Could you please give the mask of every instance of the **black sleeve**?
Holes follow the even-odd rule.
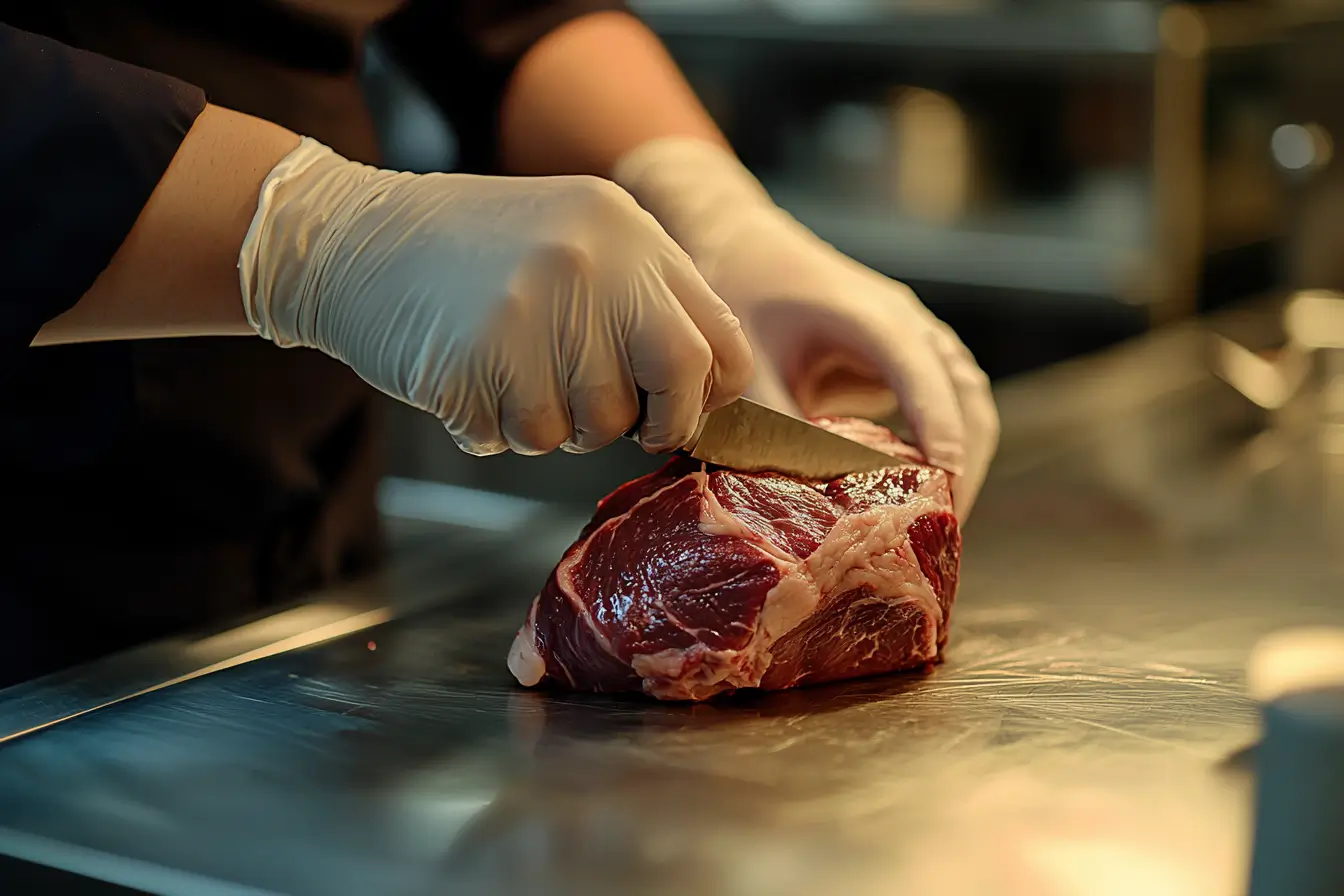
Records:
[[[420,83],[452,123],[457,140],[461,170],[479,173],[499,173],[499,113],[505,89],[517,63],[537,41],[570,20],[589,13],[606,10],[626,10],[627,4],[621,0],[414,0],[379,27],[379,33],[391,55]]]
[[[72,307],[111,261],[207,100],[201,90],[166,76],[83,51],[0,23],[0,377],[29,345],[43,324]]]

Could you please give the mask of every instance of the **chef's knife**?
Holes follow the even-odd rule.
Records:
[[[749,472],[778,472],[804,479],[830,480],[852,473],[891,467],[900,461],[865,445],[747,399],[740,398],[704,416],[694,438],[680,452],[704,462]],[[627,435],[632,438],[638,433],[638,423]],[[643,398],[641,394],[641,423],[643,419]]]

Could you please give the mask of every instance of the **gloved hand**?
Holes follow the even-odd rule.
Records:
[[[931,314],[909,288],[842,255],[775,205],[759,182],[728,152],[710,143],[687,138],[669,138],[646,143],[621,158],[612,174],[688,252],[707,281],[738,315],[755,351],[756,375],[747,395],[789,413],[808,416],[839,411],[832,401],[855,389],[886,396],[888,412],[897,403],[928,460],[952,473],[958,515],[968,515],[998,444],[999,421],[986,376],[953,331]],[[869,403],[870,414],[884,410]]]
[[[374,387],[437,416],[463,450],[476,454],[593,450],[623,435],[639,415],[636,385],[650,393],[639,441],[650,451],[673,450],[690,440],[702,412],[732,401],[751,380],[752,355],[735,316],[704,282],[685,252],[619,186],[594,177],[513,178],[388,172],[349,161],[307,138],[268,175],[238,262],[244,301],[251,326],[281,347],[314,347],[348,364]]]

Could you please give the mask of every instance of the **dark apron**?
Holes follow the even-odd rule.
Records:
[[[375,393],[346,367],[312,350],[282,350],[255,337],[148,341],[126,346],[78,346],[52,350],[42,363],[85,365],[96,372],[100,352],[130,368],[130,423],[99,456],[59,468],[23,513],[34,545],[30,564],[20,542],[11,563],[6,588],[19,594],[9,625],[31,646],[23,675],[40,673],[177,631],[215,624],[366,571],[378,559],[381,545],[374,498],[378,474]],[[354,74],[315,74],[258,58],[240,47],[154,21],[147,13],[96,2],[68,15],[71,40],[84,48],[182,78],[205,89],[211,101],[313,136],[354,160],[378,163],[377,137]],[[362,29],[396,4],[330,1],[356,47]]]

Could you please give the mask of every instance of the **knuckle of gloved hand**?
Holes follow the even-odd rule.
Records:
[[[585,447],[598,447],[613,442],[629,431],[639,417],[639,405],[631,390],[613,383],[602,383],[589,386],[578,386],[571,389],[570,404],[578,443]]]
[[[623,435],[627,430],[613,430],[609,428],[597,426],[592,427],[584,426],[576,426],[572,435],[561,448],[570,453],[588,453],[605,447],[613,443]]]
[[[572,177],[568,197],[572,216],[578,221],[605,231],[625,225],[634,217],[638,217],[639,207],[635,200],[623,188],[611,181],[600,177],[583,175]]]
[[[963,365],[960,375],[960,377],[973,386],[983,391],[988,391],[991,385],[991,381],[988,375],[979,365],[972,363]]]
[[[985,414],[981,426],[983,433],[983,438],[991,452],[996,448],[1002,433],[1002,426],[1000,416],[992,404]]]
[[[666,453],[674,451],[687,443],[694,433],[694,422],[683,422],[670,418],[651,420],[641,433],[639,440],[643,448],[650,453]]]
[[[459,409],[456,413],[438,414],[440,422],[458,447],[465,453],[475,456],[487,456],[501,453],[508,450],[508,446],[498,426],[498,422],[493,413],[486,412],[484,408],[472,409]]]
[[[555,407],[539,406],[509,413],[501,423],[510,447],[516,453],[527,455],[538,455],[547,454],[557,449],[571,437],[572,428],[565,414]]]
[[[714,353],[708,342],[700,332],[693,329],[689,331],[683,331],[673,338],[669,338],[665,344],[665,362],[670,373],[677,383],[678,391],[693,393],[700,391],[706,377],[712,370],[715,359]]]
[[[713,369],[713,391],[716,397],[721,397],[726,401],[736,398],[750,387],[754,374],[754,361],[749,348],[742,352],[735,352],[726,357],[716,357]]]
[[[544,293],[553,290],[555,284],[581,285],[591,283],[599,267],[592,244],[580,231],[562,231],[534,245],[524,262],[509,296],[515,306],[531,305],[530,298],[540,290]]]
[[[556,179],[561,183],[547,191],[548,203],[530,232],[530,245],[514,277],[514,283],[520,289],[552,293],[557,282],[585,286],[591,285],[612,262],[612,253],[608,250],[614,241],[623,241],[627,235],[631,208],[638,210],[632,198],[611,181],[591,176],[574,176]]]
[[[465,453],[474,456],[490,456],[502,453],[508,450],[508,445],[500,439],[492,438],[479,439],[463,434],[455,433],[449,430],[450,436],[459,449]]]

